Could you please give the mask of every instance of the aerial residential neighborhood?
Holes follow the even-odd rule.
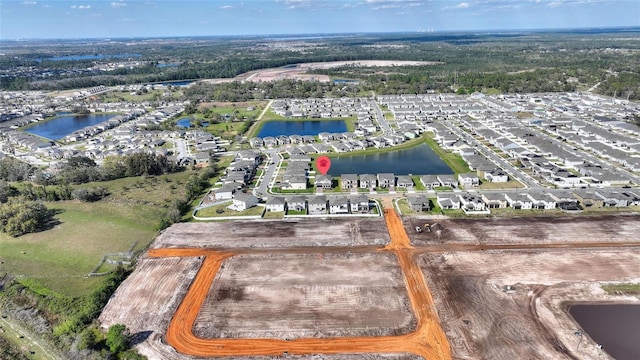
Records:
[[[639,359],[640,305],[640,52],[639,3],[632,1],[384,1],[93,1],[81,3],[42,0],[2,2],[0,45],[0,359],[129,359],[251,359],[386,360]]]
[[[150,103],[92,103],[88,108],[90,112],[119,114],[102,123],[84,128],[54,142],[31,134],[19,127],[43,121],[45,114],[70,110],[86,94],[109,91],[102,88],[95,91],[77,92],[76,98],[53,97],[45,93],[3,92],[2,108],[4,118],[0,149],[4,152],[33,163],[54,168],[56,163],[72,156],[86,156],[99,162],[109,156],[138,152],[164,155],[176,162],[206,166],[213,157],[229,156],[233,159],[221,178],[219,187],[212,188],[206,204],[213,205],[220,201],[234,200],[230,208],[238,211],[258,205],[259,201],[239,201],[252,192],[270,211],[290,209],[284,196],[289,192],[302,192],[299,197],[316,206],[327,195],[325,207],[314,206],[309,214],[363,214],[357,200],[349,207],[350,199],[339,193],[367,195],[373,199],[380,194],[425,194],[432,202],[427,206],[408,206],[421,212],[434,209],[461,209],[468,213],[487,213],[494,208],[575,210],[602,207],[624,207],[640,205],[640,192],[634,188],[639,184],[640,150],[639,127],[626,121],[640,109],[635,103],[585,93],[498,95],[475,94],[467,96],[435,94],[387,96],[368,98],[282,99],[271,103],[272,111],[286,118],[355,117],[355,131],[338,133],[321,132],[314,136],[293,134],[241,140],[253,150],[239,150],[229,142],[199,130],[151,130],[147,129],[179,117],[187,103],[171,102],[152,107]],[[413,140],[425,133],[430,134],[440,148],[458,156],[467,164],[469,172],[454,174],[420,174],[421,167],[429,164],[415,163],[415,174],[368,173],[355,167],[352,173],[319,175],[313,169],[313,159],[317,154],[340,153],[370,149],[389,149]],[[268,177],[262,169],[270,167],[275,169]],[[298,209],[312,209],[306,204]],[[492,183],[490,190],[482,185]]]

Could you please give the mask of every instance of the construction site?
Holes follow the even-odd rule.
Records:
[[[579,326],[566,310],[573,303],[640,303],[638,295],[610,294],[602,289],[603,284],[640,281],[640,217],[629,215],[590,217],[452,219],[448,218],[400,217],[394,210],[386,209],[382,219],[311,219],[288,221],[247,221],[177,224],[164,231],[140,260],[134,273],[121,285],[99,318],[104,328],[120,322],[132,331],[137,350],[150,359],[250,358],[337,359],[599,359],[608,357],[591,338],[574,335]]]

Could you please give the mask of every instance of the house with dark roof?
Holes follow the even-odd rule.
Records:
[[[253,207],[257,205],[259,201],[259,199],[253,195],[249,193],[236,192],[233,196],[233,204],[229,206],[230,209],[238,211],[243,211]]]

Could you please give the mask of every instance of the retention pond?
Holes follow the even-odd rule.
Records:
[[[396,175],[418,175],[453,174],[451,168],[426,144],[420,144],[420,145],[406,149],[397,150],[379,153],[362,155],[349,155],[341,156],[331,159],[331,167],[328,173],[337,177],[343,174],[366,174],[393,173]]]
[[[569,313],[595,342],[601,345],[602,349],[617,360],[635,360],[640,359],[640,305],[629,305],[616,304],[612,305],[574,305],[570,307]]]

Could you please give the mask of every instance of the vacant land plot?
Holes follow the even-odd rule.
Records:
[[[482,252],[426,253],[420,257],[419,263],[432,289],[443,327],[451,344],[453,354],[459,358],[488,359],[524,359],[528,358],[587,359],[601,358],[594,343],[583,342],[580,354],[575,353],[578,338],[572,334],[579,326],[566,314],[561,302],[621,301],[620,297],[604,296],[604,291],[594,292],[594,287],[579,290],[570,284],[583,284],[606,281],[640,281],[640,248],[603,250],[568,250],[551,249],[544,251],[486,251]]]
[[[416,217],[406,218],[404,222],[413,244],[417,246],[439,244],[492,245],[519,245],[526,244],[534,246],[546,244],[627,242],[640,243],[640,217],[629,215],[607,215],[604,216],[529,217],[511,218],[457,219],[438,219],[426,217]],[[426,223],[435,224],[430,232],[415,233],[415,226],[422,226]]]
[[[261,248],[292,247],[386,245],[389,241],[389,236],[383,218],[369,219],[314,219],[275,221],[240,221],[217,223],[184,223],[176,224],[163,232],[153,244],[153,248],[197,247],[202,248]]]
[[[170,257],[168,258],[145,258],[140,260],[136,269],[120,286],[105,308],[100,317],[100,322],[112,324],[126,323],[132,334],[140,336],[153,332],[164,333],[173,314],[183,298],[202,263],[202,259],[198,257]]]
[[[395,255],[388,253],[370,254],[291,254],[271,256],[266,255],[240,256],[227,259],[215,279],[195,323],[194,332],[199,338],[283,338],[365,336],[396,335],[411,331],[415,325],[400,269]]]

